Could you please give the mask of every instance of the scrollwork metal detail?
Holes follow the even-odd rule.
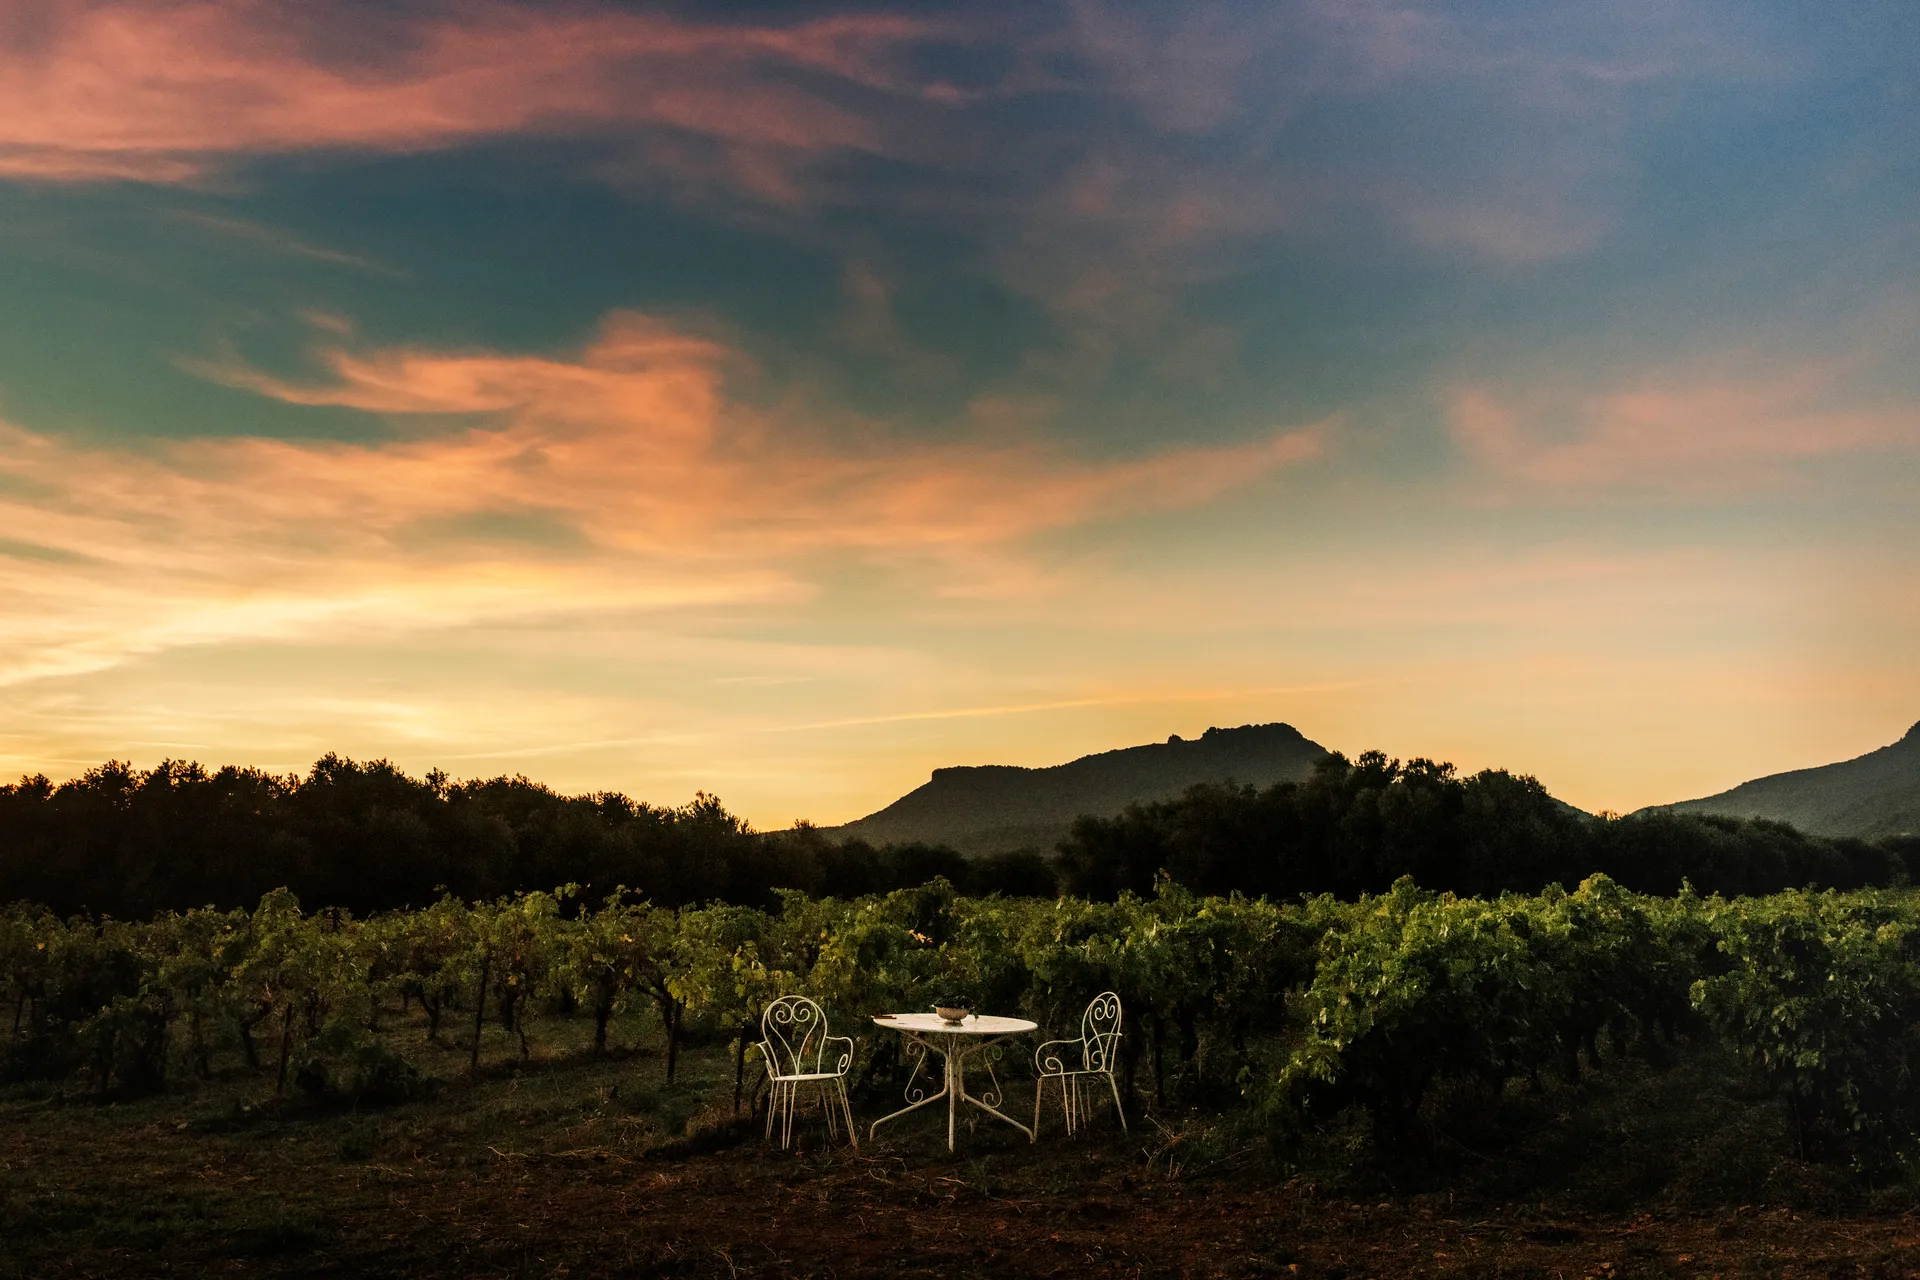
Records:
[[[980,1100],[990,1108],[997,1110],[1004,1104],[1003,1091],[994,1066],[1004,1058],[1006,1047],[1004,1043],[992,1042],[981,1047],[980,1056],[989,1076],[990,1087],[979,1096]]]
[[[914,1065],[904,1095],[908,1102],[916,1105],[927,1100],[929,1096],[925,1085],[919,1083],[920,1075],[927,1062],[929,1047],[927,1043],[915,1036],[903,1037],[904,1043],[903,1051],[913,1059]]]

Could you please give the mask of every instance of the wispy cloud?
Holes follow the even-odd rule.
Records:
[[[405,277],[405,272],[362,256],[310,242],[284,230],[244,219],[214,215],[192,210],[175,210],[168,215],[176,221],[203,228],[217,235],[255,245],[275,254],[346,267],[378,276]]]
[[[1811,463],[1850,456],[1920,454],[1920,408],[1905,398],[1887,400],[1848,394],[1848,363],[1790,359],[1765,369],[1688,369],[1653,372],[1612,388],[1580,390],[1546,381],[1525,391],[1474,385],[1458,386],[1446,398],[1452,434],[1469,456],[1499,476],[1551,491],[1635,491],[1696,496],[1742,493],[1787,482]]]
[[[1315,0],[1259,7],[1195,3],[1153,14],[1097,3],[1037,7],[990,26],[958,15],[846,13],[788,21],[678,16],[599,4],[519,5],[498,0],[342,17],[326,2],[295,13],[259,0],[62,0],[19,8],[0,50],[0,177],[39,181],[207,182],[248,157],[299,152],[422,152],[515,134],[600,138],[594,170],[653,196],[665,189],[738,218],[786,212],[809,220],[809,235],[829,235],[812,215],[855,205],[942,223],[972,240],[996,278],[1093,330],[1117,330],[1134,343],[1183,345],[1188,363],[1215,338],[1178,319],[1175,298],[1258,238],[1336,230],[1359,213],[1395,223],[1414,244],[1504,262],[1534,262],[1592,248],[1608,232],[1620,192],[1632,189],[1627,126],[1687,83],[1777,80],[1788,74],[1762,35],[1706,5],[1603,4],[1582,20],[1482,21],[1433,5]],[[830,170],[827,158],[880,156],[898,166],[888,183]],[[937,71],[957,48],[983,68],[966,81]],[[1400,123],[1384,138],[1366,124],[1382,111]]]
[[[325,4],[299,14],[258,0],[126,0],[97,4],[64,0],[50,5],[18,5],[8,24],[18,35],[0,44],[0,174],[55,182],[129,178],[153,182],[193,182],[232,157],[333,148],[409,153],[507,133],[585,132],[646,123],[742,146],[800,150],[872,146],[872,124],[802,82],[805,78],[888,92],[914,91],[890,54],[926,25],[911,19],[860,14],[776,25],[702,23],[602,6],[528,7],[488,0],[411,15],[352,10],[360,35],[343,38],[341,17]]]
[[[931,594],[953,577],[974,578],[1032,534],[1093,521],[1194,505],[1321,451],[1325,429],[1286,430],[1243,445],[1165,450],[1112,461],[1078,458],[1037,441],[1006,436],[939,444],[752,411],[726,394],[725,370],[738,359],[727,348],[635,313],[616,313],[577,357],[327,346],[317,354],[331,378],[296,384],[237,366],[207,372],[291,404],[342,406],[392,417],[396,436],[372,445],[208,438],[136,451],[85,449],[13,428],[0,428],[0,524],[33,532],[37,558],[0,559],[0,587],[33,604],[0,616],[1,681],[109,664],[130,653],[190,644],[453,625],[485,617],[790,598],[810,592],[810,565],[819,556],[853,555],[912,567]]]

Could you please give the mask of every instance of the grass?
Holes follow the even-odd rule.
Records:
[[[219,1059],[214,1076],[141,1099],[95,1100],[64,1086],[17,1085],[0,1092],[0,1277],[199,1275],[627,1276],[1120,1274],[1182,1276],[1894,1276],[1920,1272],[1920,1237],[1904,1187],[1862,1188],[1844,1169],[1794,1162],[1777,1103],[1745,1087],[1735,1065],[1705,1050],[1660,1065],[1618,1062],[1582,1085],[1439,1096],[1426,1117],[1434,1142],[1417,1155],[1375,1151],[1364,1117],[1349,1116],[1304,1147],[1277,1153],[1251,1115],[1139,1108],[1125,1134],[1107,1116],[1070,1142],[1052,1115],[1039,1145],[990,1119],[963,1124],[960,1152],[947,1156],[940,1107],[894,1125],[857,1151],[827,1144],[818,1115],[805,1117],[792,1153],[765,1145],[757,1120],[732,1114],[733,1060],[725,1044],[691,1045],[670,1084],[645,1022],[618,1027],[619,1053],[595,1060],[580,1021],[554,1017],[536,1027],[534,1056],[490,1026],[480,1073],[467,1074],[465,1045],[427,1046],[418,1021],[392,1019],[388,1039],[438,1084],[410,1101],[365,1110],[273,1095],[273,1080]],[[892,1101],[856,1100],[861,1130]],[[1011,1083],[1011,1114],[1032,1095]]]

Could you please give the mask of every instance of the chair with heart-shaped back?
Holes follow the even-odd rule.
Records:
[[[784,1148],[790,1145],[799,1091],[806,1084],[818,1089],[830,1137],[837,1136],[840,1121],[844,1119],[850,1140],[858,1147],[844,1081],[851,1064],[854,1046],[851,1038],[828,1036],[825,1013],[815,1001],[803,996],[785,996],[770,1003],[763,1015],[760,1047],[771,1088],[766,1134],[770,1138],[778,1124]]]
[[[1048,1081],[1059,1082],[1067,1131],[1070,1135],[1084,1123],[1088,1104],[1085,1087],[1103,1078],[1108,1085],[1123,1129],[1128,1129],[1115,1075],[1122,1020],[1122,1004],[1116,992],[1106,991],[1095,997],[1083,1013],[1081,1038],[1051,1041],[1039,1045],[1034,1059],[1037,1075],[1034,1128],[1038,1133],[1042,1102]]]

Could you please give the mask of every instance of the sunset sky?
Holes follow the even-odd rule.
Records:
[[[1286,720],[1323,745],[1529,772],[1575,805],[1625,811],[1884,746],[1920,717],[1920,8],[1712,2],[876,6],[0,0],[0,773],[69,777],[110,757],[303,770],[324,751],[680,804],[702,788],[764,828],[858,817],[954,763],[1044,764],[1210,726]]]

